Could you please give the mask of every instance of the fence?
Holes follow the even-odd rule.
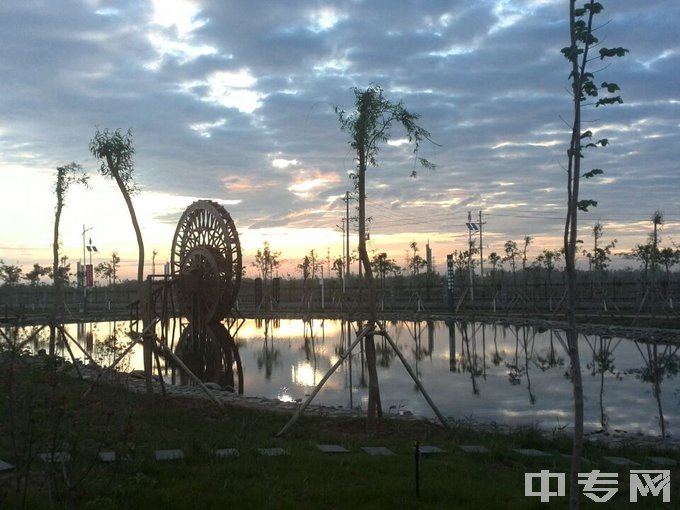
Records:
[[[384,312],[397,313],[428,312],[432,313],[467,312],[539,314],[556,313],[564,309],[565,287],[564,282],[550,283],[478,283],[473,287],[464,284],[454,287],[451,294],[443,278],[435,277],[415,284],[407,278],[396,278],[377,283],[378,310]],[[238,309],[246,316],[253,313],[279,312],[304,314],[311,312],[332,314],[367,310],[368,289],[357,277],[346,281],[344,287],[338,279],[326,280],[322,286],[320,280],[303,282],[295,279],[276,279],[265,283],[258,279],[243,279],[238,298]],[[585,281],[578,284],[578,312],[585,313],[634,314],[656,312],[677,315],[677,303],[680,298],[680,282],[659,283],[654,287],[638,282],[615,281],[596,285]],[[113,315],[130,314],[130,305],[137,300],[136,285],[128,283],[120,285],[85,289],[73,287],[65,288],[63,318],[102,317]],[[53,294],[51,286],[18,286],[0,288],[0,317],[49,315],[53,305]]]

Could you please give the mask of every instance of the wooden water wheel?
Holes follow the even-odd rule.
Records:
[[[173,277],[180,283],[178,291],[182,312],[189,321],[200,329],[208,323],[224,319],[236,302],[241,281],[242,267],[241,247],[233,220],[224,207],[212,201],[200,200],[191,204],[185,211],[179,221],[173,239],[171,254],[171,269]]]

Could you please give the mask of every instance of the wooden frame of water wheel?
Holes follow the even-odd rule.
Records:
[[[171,274],[179,283],[178,292],[182,312],[190,322],[198,326],[219,321],[225,318],[235,304],[240,286],[242,270],[242,262],[241,249],[235,225],[231,217],[224,207],[213,201],[200,200],[193,203],[185,210],[178,223],[173,239],[171,253]]]

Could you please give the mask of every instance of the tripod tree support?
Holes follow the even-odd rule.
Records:
[[[444,427],[449,429],[450,427],[448,422],[438,409],[423,386],[396,344],[384,329],[376,331],[374,327],[365,327],[358,333],[356,338],[349,347],[329,370],[304,402],[282,429],[276,435],[276,437],[283,437],[287,432],[299,418],[322,388],[326,382],[340,366],[360,341],[369,334],[382,336],[386,338],[394,350],[409,374]]]

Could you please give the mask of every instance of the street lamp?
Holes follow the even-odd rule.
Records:
[[[83,256],[82,263],[81,280],[83,287],[83,312],[85,311],[87,300],[87,287],[93,285],[92,251],[98,252],[97,248],[92,243],[91,237],[89,240],[89,244],[86,245],[85,240],[85,234],[94,228],[92,227],[86,229],[83,223],[82,237],[83,241]],[[90,254],[90,264],[86,265],[86,249]]]
[[[471,293],[470,300],[473,301],[473,280],[472,257],[472,233],[479,233],[480,270],[480,281],[483,291],[484,273],[483,248],[482,233],[482,227],[486,223],[482,221],[482,212],[480,209],[479,214],[479,222],[472,222],[471,213],[472,212],[468,211],[468,222],[466,223],[469,233],[469,262],[470,284]]]
[[[91,238],[89,238],[89,242],[86,247],[89,254],[89,265],[87,266],[86,273],[87,278],[86,279],[86,283],[88,287],[93,286],[93,272],[92,257],[92,253],[98,253],[97,247],[92,244]]]
[[[479,231],[477,224],[471,221],[471,214],[472,213],[468,212],[468,221],[466,224],[469,234],[468,259],[469,286],[470,294],[470,302],[474,302],[473,270],[472,263],[472,233],[475,232],[475,233]]]
[[[92,286],[92,252],[98,253],[97,247],[93,245],[91,237],[89,238],[89,242],[86,246],[85,239],[85,233],[93,229],[93,227],[87,228],[87,230],[83,224],[82,238],[83,236],[83,261],[82,263],[84,267],[83,276],[83,286],[85,287]],[[89,270],[86,262],[86,250],[90,253],[89,262]],[[86,277],[89,276],[89,279]]]
[[[324,269],[323,264],[320,264],[321,274],[321,306],[322,310],[325,309],[325,302],[324,281]]]
[[[84,223],[83,225],[82,235],[83,245],[83,257],[82,261],[83,267],[86,263],[86,247],[85,236],[86,232],[87,232],[93,229],[95,227],[91,227],[86,229]],[[90,245],[91,243],[91,238],[90,240]]]
[[[97,247],[92,244],[92,241],[90,237],[89,240],[87,247],[86,245],[87,250],[90,254],[89,262],[91,266],[92,264],[92,252],[97,253],[98,253],[98,251]]]

